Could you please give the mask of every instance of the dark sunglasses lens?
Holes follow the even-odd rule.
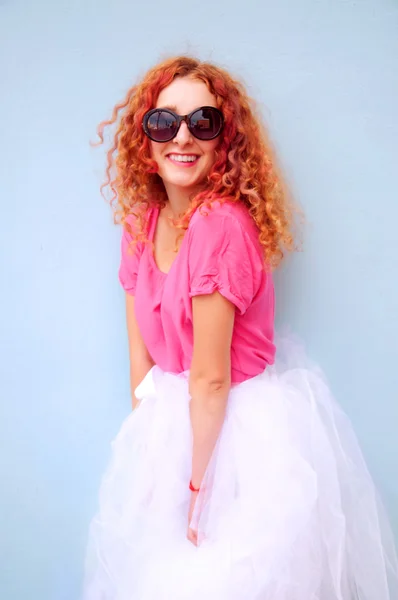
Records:
[[[155,112],[150,115],[146,122],[146,127],[150,138],[155,141],[160,142],[165,142],[173,138],[177,129],[177,122],[175,117],[167,111],[161,110]]]
[[[203,108],[199,109],[192,114],[190,120],[190,130],[194,136],[201,140],[209,140],[215,138],[221,132],[222,126],[222,117],[219,111],[210,107],[208,108]]]

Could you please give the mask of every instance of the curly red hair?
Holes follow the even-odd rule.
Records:
[[[108,185],[112,193],[110,203],[114,211],[115,221],[130,226],[125,222],[129,214],[136,214],[137,222],[136,240],[147,241],[145,214],[150,206],[159,205],[164,206],[167,198],[162,181],[157,173],[157,164],[151,157],[149,140],[143,132],[142,121],[146,112],[155,106],[159,93],[177,77],[190,77],[204,82],[216,99],[217,105],[224,115],[225,125],[216,153],[216,160],[201,189],[192,199],[189,209],[178,222],[179,228],[186,229],[193,212],[200,206],[209,207],[214,200],[244,201],[257,225],[266,263],[275,268],[286,252],[295,249],[292,231],[294,208],[290,201],[282,178],[279,173],[268,136],[242,84],[231,77],[228,72],[216,66],[193,58],[183,56],[169,59],[157,65],[148,72],[140,83],[129,90],[124,101],[114,107],[111,119],[101,123],[97,130],[101,143],[104,143],[104,128],[116,124],[114,142],[107,154],[106,180],[101,187],[101,192]]]

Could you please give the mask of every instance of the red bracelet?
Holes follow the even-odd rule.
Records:
[[[191,481],[190,479],[189,488],[191,492],[196,492],[196,493],[200,491],[200,486],[199,488],[195,488],[192,483],[192,479]]]

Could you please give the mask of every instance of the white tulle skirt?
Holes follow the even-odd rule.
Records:
[[[99,510],[90,527],[84,600],[398,600],[397,562],[392,535],[349,421],[333,399],[321,375],[315,370],[300,366],[278,364],[261,375],[232,388],[223,429],[203,482],[191,524],[198,532],[200,544],[197,548],[186,539],[192,448],[187,374],[175,375],[153,368],[135,393],[141,400],[139,407],[127,418],[113,444],[113,457],[102,482]]]

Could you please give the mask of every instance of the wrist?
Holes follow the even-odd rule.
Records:
[[[195,493],[199,493],[200,489],[200,486],[195,486],[192,481],[192,478],[189,483],[189,488],[191,492]]]

